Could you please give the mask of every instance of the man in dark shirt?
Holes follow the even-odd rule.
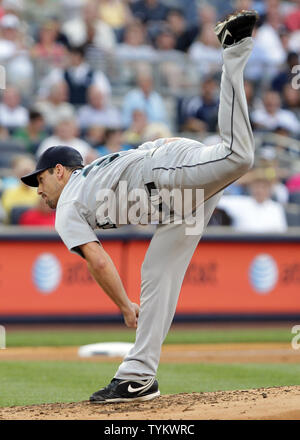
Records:
[[[201,84],[200,95],[192,97],[181,98],[178,103],[178,125],[180,130],[198,132],[210,131],[212,132],[216,130],[218,110],[217,83],[212,77],[207,77]]]
[[[144,22],[155,21],[160,21],[165,20],[167,15],[168,9],[165,5],[158,0],[139,0],[131,5],[131,9],[134,16],[138,18]]]
[[[199,27],[195,25],[191,26],[188,26],[187,22],[183,13],[180,9],[169,9],[167,16],[167,22],[171,30],[176,38],[176,42],[175,49],[181,51],[186,52],[197,36],[199,31]]]

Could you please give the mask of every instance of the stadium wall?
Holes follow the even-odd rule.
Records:
[[[192,259],[186,274],[177,308],[175,321],[198,321],[221,320],[231,321],[258,320],[283,320],[300,319],[300,234],[268,235],[246,235],[223,231],[216,233],[208,232],[199,244]],[[98,286],[89,273],[84,260],[68,251],[55,232],[23,231],[17,228],[12,232],[0,233],[0,323],[45,322],[117,322],[123,320],[117,308]],[[152,234],[109,232],[105,231],[100,238],[105,249],[111,256],[119,272],[130,299],[139,303],[140,285],[140,268]]]

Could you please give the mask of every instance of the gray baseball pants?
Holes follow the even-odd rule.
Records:
[[[244,174],[251,168],[254,158],[254,142],[249,119],[243,80],[243,71],[252,49],[252,38],[246,38],[238,44],[223,50],[224,62],[221,83],[219,113],[219,127],[222,143],[208,147],[196,141],[185,139],[180,139],[157,148],[151,158],[151,175],[157,187],[179,188],[203,188],[205,197],[204,208],[204,226],[206,226],[222,194],[224,188]],[[141,271],[141,287],[140,310],[135,344],[119,367],[114,378],[134,380],[147,379],[156,375],[159,362],[162,344],[171,326],[185,273],[202,234],[186,236],[186,224],[159,224],[148,247]]]

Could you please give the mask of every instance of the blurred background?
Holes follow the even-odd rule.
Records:
[[[254,9],[261,15],[254,32],[254,49],[245,70],[245,88],[256,145],[255,168],[227,189],[212,217],[204,238],[195,254],[186,276],[177,316],[188,317],[260,317],[276,319],[300,315],[300,65],[300,1],[256,0],[84,0],[0,0],[0,63],[6,69],[6,89],[0,92],[0,286],[0,319],[9,321],[55,319],[115,319],[118,310],[103,296],[88,274],[82,261],[67,253],[54,230],[55,214],[37,197],[36,190],[22,184],[19,178],[33,169],[40,154],[52,145],[69,145],[79,150],[87,164],[101,155],[137,147],[143,142],[161,137],[178,136],[193,138],[211,145],[219,142],[217,121],[222,60],[222,51],[213,30],[216,22],[235,10]],[[100,234],[104,244],[112,255],[130,296],[139,300],[139,270],[154,227],[129,227],[112,236],[109,231]]]

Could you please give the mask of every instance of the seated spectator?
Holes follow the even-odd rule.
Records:
[[[138,109],[145,113],[149,122],[157,122],[155,121],[163,122],[168,125],[168,121],[167,112],[162,98],[160,94],[154,90],[151,72],[145,70],[141,70],[137,73],[136,80],[136,87],[125,95],[123,102],[123,122],[125,127],[128,128],[132,123],[132,116],[134,111]]]
[[[18,52],[22,45],[21,35],[19,30],[20,26],[20,21],[16,15],[10,14],[5,14],[0,20],[0,29],[1,33],[0,42],[0,60],[5,61],[15,56]]]
[[[143,141],[143,139],[144,133],[148,125],[147,115],[142,111],[138,109],[133,111],[132,116],[132,122],[129,128],[123,133],[124,142],[134,147],[136,147],[140,145]]]
[[[252,10],[253,8],[256,10],[254,7],[254,1],[252,0],[234,0],[230,3],[232,3],[233,9],[231,12],[235,11],[239,11],[240,12],[244,10]],[[260,2],[260,0],[257,1]]]
[[[10,138],[10,134],[6,127],[0,126],[0,141],[2,141],[9,140]]]
[[[179,130],[184,131],[188,131],[202,133],[208,131],[213,132],[217,130],[218,110],[218,87],[216,82],[212,77],[208,77],[201,83],[199,96],[180,99],[178,103],[178,118]]]
[[[97,157],[94,151],[87,142],[77,137],[78,133],[78,127],[75,119],[66,119],[60,121],[55,128],[54,135],[47,138],[43,141],[38,149],[36,154],[37,158],[45,151],[52,146],[56,146],[60,145],[72,147],[79,151],[83,158],[85,164],[89,163]]]
[[[124,33],[124,37],[123,41],[116,48],[116,57],[123,61],[128,61],[141,60],[152,61],[155,57],[155,52],[152,46],[147,42],[146,35],[146,29],[144,25],[137,21],[130,24],[125,28]]]
[[[85,136],[84,138],[86,142],[94,148],[95,148],[104,143],[105,134],[106,132],[106,128],[102,126],[98,125],[91,125],[86,131]]]
[[[39,197],[38,201],[35,206],[32,207],[27,210],[20,216],[18,224],[22,226],[42,226],[55,227],[55,211],[50,208],[46,203],[42,197]]]
[[[116,66],[115,68],[119,73],[118,81],[122,84],[131,85],[134,81],[137,69],[138,69],[145,65],[150,66],[152,61],[156,60],[156,53],[153,47],[149,43],[146,38],[146,30],[145,25],[137,21],[135,21],[127,26],[124,30],[124,38],[122,42],[116,46],[115,57]]]
[[[172,137],[172,133],[167,125],[161,122],[151,122],[153,123],[149,123],[144,131],[143,138],[143,142],[146,142],[153,141],[159,138],[167,138]]]
[[[167,16],[168,8],[161,1],[157,0],[139,0],[131,3],[131,10],[134,16],[139,19],[145,23],[161,21],[165,21]]]
[[[164,0],[164,4],[170,8],[177,8],[181,10],[184,14],[184,15],[188,28],[196,27],[199,25],[198,16],[198,0],[189,0],[187,3],[186,0],[177,0],[175,3],[174,0]],[[205,7],[209,7],[209,6],[206,2]],[[214,23],[216,22],[215,20]]]
[[[56,43],[61,44],[65,49],[69,49],[71,46],[71,45],[67,37],[62,31],[61,27],[63,22],[65,20],[57,16],[55,16],[50,20],[53,25],[54,29],[56,32]],[[75,1],[77,0],[73,0]]]
[[[122,130],[118,129],[110,129],[106,131],[106,132],[104,140],[104,145],[100,145],[97,149],[99,156],[103,156],[121,151],[126,151],[132,148],[130,147],[132,146],[124,144],[123,135],[123,134]]]
[[[75,48],[70,48],[67,59],[68,65],[65,69],[53,69],[50,74],[43,78],[41,82],[39,93],[41,99],[45,98],[49,93],[50,88],[57,83],[63,81],[67,82],[68,90],[69,102],[74,105],[84,105],[86,102],[86,96],[88,88],[92,85],[97,85],[100,90],[108,97],[111,95],[111,87],[109,81],[104,73],[99,70],[97,72],[92,70],[89,65],[85,60],[85,53],[83,47],[77,47]]]
[[[93,84],[97,84],[102,93],[108,96],[111,92],[110,83],[104,74],[99,70],[96,74],[85,61],[84,54],[84,50],[81,48],[72,48],[70,51],[70,63],[68,68],[64,72],[63,76],[69,88],[69,103],[76,105],[80,105],[85,104],[87,92],[88,88]]]
[[[167,14],[166,20],[172,32],[176,39],[175,49],[183,52],[187,52],[189,48],[197,36],[200,28],[196,25],[189,26],[185,18],[183,11],[179,9],[170,9]]]
[[[186,68],[185,59],[182,52],[176,49],[176,36],[167,24],[159,27],[159,29],[156,34],[155,43],[158,65],[162,78],[164,84],[171,89],[175,94],[179,91],[189,76],[189,72]]]
[[[17,16],[21,16],[23,14],[24,6],[24,0],[1,0],[2,7],[4,8],[5,15],[6,14],[13,14]]]
[[[19,93],[17,89],[13,87],[9,86],[4,90],[2,102],[0,104],[0,125],[12,130],[19,127],[23,127],[27,125],[28,121],[28,110],[20,104],[21,98]]]
[[[292,81],[296,74],[293,70],[294,66],[298,66],[299,64],[299,55],[295,52],[289,52],[287,56],[286,62],[283,67],[281,71],[273,78],[272,83],[272,89],[280,93],[281,93],[283,89],[286,84],[292,82]]]
[[[57,43],[58,32],[56,23],[53,21],[48,21],[42,25],[39,31],[39,35],[38,42],[32,47],[31,51],[31,55],[33,59],[38,61],[40,64],[43,63],[45,67],[43,68],[56,67],[62,67],[66,54],[65,47],[61,44]]]
[[[19,139],[26,147],[29,153],[35,154],[35,153],[39,146],[42,141],[46,138],[47,134],[45,130],[45,126],[44,119],[41,113],[34,110],[29,111],[29,122],[27,126],[16,130],[13,136],[15,139]]]
[[[264,177],[270,181],[271,187],[271,196],[272,200],[276,201],[283,205],[287,204],[289,196],[288,190],[284,182],[290,175],[290,171],[286,168],[284,168],[278,158],[276,148],[270,145],[265,145],[257,150],[256,151],[255,163],[258,170]],[[247,195],[248,191],[247,189],[252,182],[254,172],[248,172],[234,183],[238,184],[241,189],[240,195]],[[230,194],[226,189],[224,194]]]
[[[283,101],[283,108],[291,111],[297,116],[299,121],[300,121],[300,95],[299,90],[298,90],[293,87],[291,83],[287,83],[284,87],[283,89],[283,93],[282,97]]]
[[[300,51],[296,48],[293,48],[293,36],[299,32],[300,35],[300,31],[294,32],[295,33],[290,33],[286,27],[282,25],[279,31],[280,40],[283,48],[285,52],[285,59],[288,52],[296,52]],[[299,48],[300,50],[300,45],[297,41],[296,44]],[[278,71],[280,70],[281,66],[279,66]]]
[[[296,193],[300,193],[300,173],[297,173],[293,175],[287,180],[286,185],[290,194]]]
[[[206,25],[202,27],[197,41],[192,44],[189,50],[190,59],[194,62],[195,66],[200,74],[203,75],[213,74],[216,72],[220,72],[223,61],[222,58],[222,50],[213,29],[210,25]]]
[[[295,31],[287,36],[286,46],[286,50],[290,52],[295,52],[299,54],[300,54],[300,30],[296,31]]]
[[[62,13],[60,16],[63,22],[64,22],[73,18],[81,14],[82,12],[83,5],[85,4],[85,0],[62,0]]]
[[[83,7],[82,12],[69,20],[65,21],[62,27],[62,32],[66,35],[71,46],[75,46],[76,47],[85,45],[89,43],[100,49],[110,52],[115,49],[116,43],[116,38],[111,26],[101,19],[99,17],[99,12],[97,3],[93,0],[89,0]]]
[[[6,11],[2,4],[2,0],[0,6],[0,19],[5,15]]]
[[[18,183],[12,187],[4,190],[2,195],[1,202],[4,209],[6,213],[6,220],[9,224],[11,211],[14,207],[21,206],[32,206],[36,204],[39,198],[39,197],[35,188],[29,187],[23,183],[20,179],[23,176],[32,172],[35,168],[35,161],[28,156],[21,155],[15,157],[12,162],[12,175],[18,179]]]
[[[257,169],[252,171],[252,182],[248,185],[250,196],[233,196],[227,195],[222,197],[218,204],[218,208],[223,209],[232,219],[233,228],[241,232],[263,233],[280,232],[285,232],[287,229],[287,223],[284,210],[280,203],[271,200],[272,187],[272,183],[269,178],[265,175],[264,170]]]
[[[249,58],[245,67],[244,74],[245,79],[249,80],[259,86],[260,81],[261,81],[263,77],[265,82],[270,81],[274,73],[274,66],[272,58],[265,48],[262,46],[256,38],[257,30],[257,24],[254,29],[252,34],[253,38],[253,48]]]
[[[253,111],[251,115],[252,120],[255,128],[267,131],[271,131],[279,126],[287,128],[290,132],[297,136],[300,132],[300,123],[294,113],[289,110],[285,110],[281,108],[281,102],[280,95],[276,92],[272,91],[268,91],[263,94],[263,108],[258,109]]]
[[[31,26],[40,26],[47,21],[55,17],[60,16],[61,8],[61,2],[45,0],[26,0],[22,3],[24,3],[24,18],[28,21]]]
[[[280,136],[273,138],[273,143],[270,139],[271,144],[276,151],[276,153],[280,159],[281,163],[287,168],[290,168],[291,164],[291,157],[296,161],[298,161],[300,157],[300,153],[299,149],[292,139],[294,135],[290,129],[289,124],[281,123],[273,130],[272,134]]]
[[[291,12],[285,17],[285,24],[288,29],[288,30],[293,32],[299,30],[300,30],[300,2],[299,0],[295,0],[295,6]]]
[[[216,6],[210,3],[205,2],[198,5],[198,11],[197,17],[200,28],[208,26],[211,26],[213,29],[216,24],[219,18],[218,19],[218,14],[220,9],[220,5],[218,5],[218,10],[217,12]]]
[[[35,103],[35,107],[43,116],[45,121],[46,127],[52,129],[58,124],[60,120],[65,119],[73,118],[75,115],[75,111],[73,105],[68,102],[68,87],[66,82],[62,81],[55,84],[51,87],[48,95],[45,100],[41,100]]]
[[[132,21],[132,15],[127,3],[121,0],[99,0],[99,10],[100,18],[111,27],[114,31],[117,37],[118,41],[120,41],[122,36],[122,32],[125,27]]]
[[[263,24],[258,29],[256,35],[257,45],[261,47],[269,56],[270,67],[271,65],[272,67],[274,75],[285,61],[286,55],[282,42],[280,38],[280,33],[282,26],[281,15],[279,9],[279,2],[267,3],[267,11],[265,20]]]
[[[29,55],[26,45],[27,41],[26,36],[21,30],[21,23],[17,16],[11,13],[3,16],[0,20],[0,63],[5,63],[6,73],[6,77],[11,85],[17,88],[22,95],[26,97],[31,94],[33,86],[34,68]]]
[[[97,125],[103,126],[109,128],[115,128],[121,126],[121,116],[117,108],[113,106],[108,103],[106,98],[100,90],[95,86],[90,86],[87,95],[88,103],[80,108],[78,112],[78,122],[81,129],[86,130],[92,126]]]

